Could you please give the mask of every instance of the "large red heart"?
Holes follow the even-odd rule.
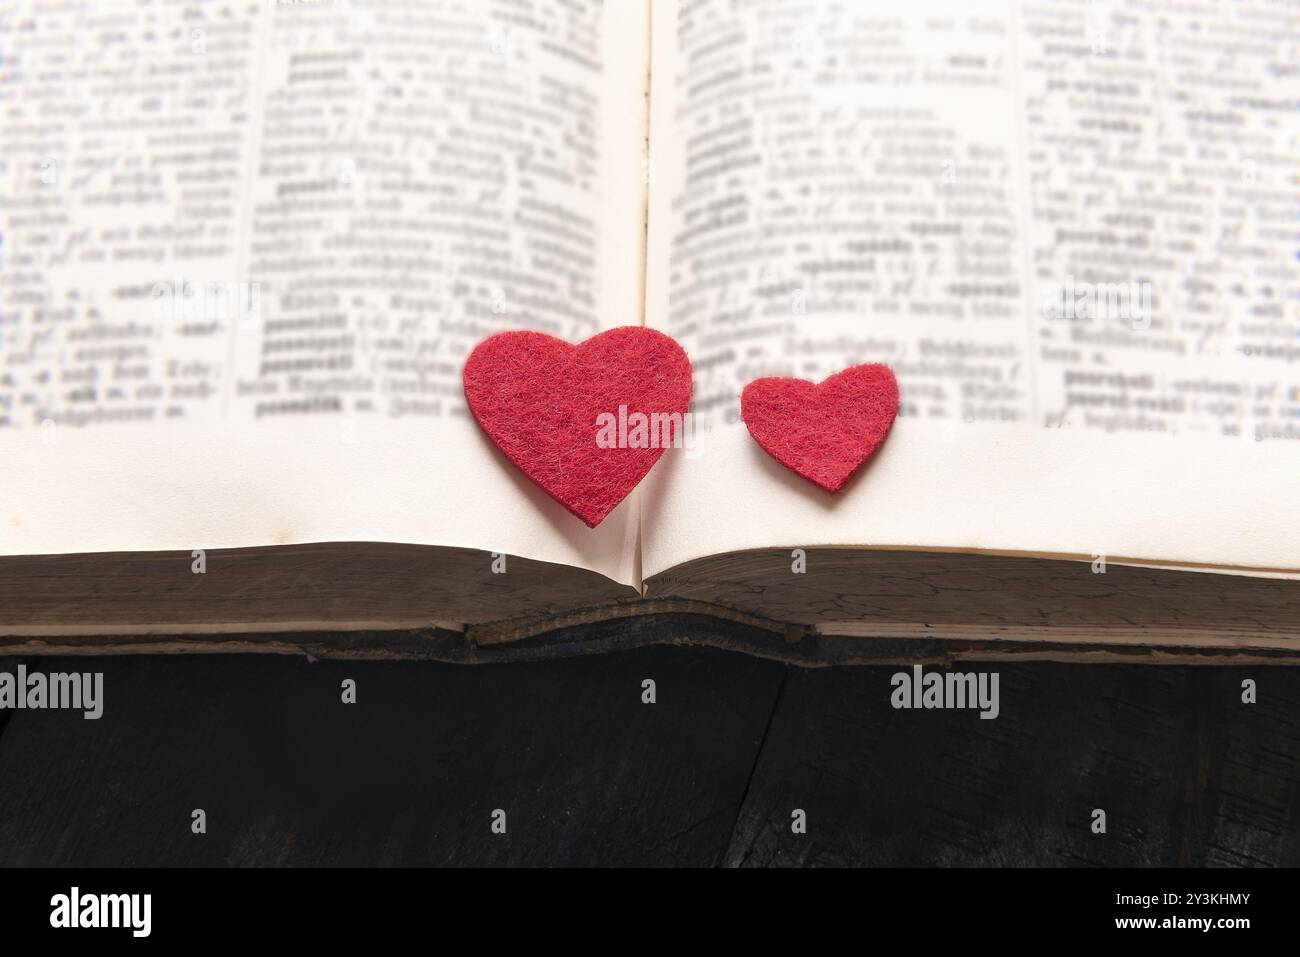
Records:
[[[754,380],[745,387],[741,399],[741,415],[753,437],[765,451],[801,476],[832,493],[838,491],[883,442],[898,411],[899,393],[895,375],[886,365],[861,364],[836,373],[819,384],[795,378],[770,377]]]
[[[589,526],[595,527],[644,477],[670,444],[684,443],[684,417],[691,397],[692,371],[688,357],[673,338],[643,327],[621,327],[602,333],[575,345],[539,332],[518,331],[495,334],[477,345],[464,364],[463,383],[470,410],[491,439],[527,476]]]

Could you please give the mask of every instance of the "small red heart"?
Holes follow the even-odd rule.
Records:
[[[577,345],[543,333],[524,331],[497,333],[475,346],[463,369],[464,390],[472,413],[497,447],[532,480],[590,527],[595,527],[633,490],[672,442],[683,442],[683,422],[692,391],[692,369],[684,350],[671,337],[644,327],[620,327],[597,335]],[[657,416],[658,427],[637,433],[638,415]]]
[[[785,377],[767,377],[752,381],[743,389],[740,412],[752,436],[765,451],[791,470],[829,492],[836,493],[883,442],[898,412],[899,394],[896,378],[887,365],[862,363],[839,372],[819,383]]]

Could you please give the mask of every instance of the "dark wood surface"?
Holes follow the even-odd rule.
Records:
[[[0,865],[931,865],[1300,865],[1300,668],[1050,664],[979,665],[1001,673],[1001,716],[991,722],[970,711],[895,711],[889,703],[891,667],[803,669],[708,648],[650,647],[556,661],[470,666],[420,662],[316,662],[280,656],[157,656],[28,659],[39,671],[104,670],[105,717],[88,722],[75,712],[0,712]],[[1095,836],[1089,829],[1092,808],[1106,809],[1109,833]],[[1243,677],[1258,681],[1258,704],[1239,700]],[[359,684],[355,706],[339,701],[345,677]],[[507,811],[507,834],[490,833],[491,813]],[[206,835],[189,830],[195,807],[207,812]],[[657,682],[657,704],[640,702],[645,677]],[[807,834],[791,833],[791,812],[806,811]]]

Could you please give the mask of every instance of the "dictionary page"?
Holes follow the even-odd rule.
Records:
[[[462,361],[477,340],[506,328],[537,328],[572,340],[640,320],[644,236],[643,159],[648,12],[643,4],[578,0],[567,4],[406,0],[162,5],[77,0],[0,6],[2,223],[0,289],[0,554],[215,548],[324,542],[377,541],[478,548],[585,567],[634,584],[637,508],[628,501],[592,531],[528,482],[485,438],[465,409],[461,384]]]
[[[920,0],[904,4],[699,0],[659,0],[654,4],[647,322],[680,338],[695,366],[696,449],[667,459],[649,478],[643,548],[645,578],[692,559],[746,548],[831,545],[1055,556],[1281,575],[1300,569],[1300,203],[1296,160],[1300,139],[1300,6],[1281,1]],[[850,363],[889,363],[900,380],[901,412],[879,455],[835,497],[785,471],[752,441],[739,417],[739,392],[754,377],[783,374],[818,381]]]

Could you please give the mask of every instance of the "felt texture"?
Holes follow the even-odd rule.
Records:
[[[651,447],[630,447],[646,440],[635,432],[636,415],[686,413],[692,390],[692,367],[683,349],[669,336],[640,326],[611,329],[575,345],[543,333],[528,331],[499,332],[478,344],[465,362],[462,381],[470,409],[489,437],[520,470],[591,528],[599,524],[640,482],[666,449],[661,430],[652,430]],[[622,405],[624,426],[614,448],[600,445],[602,414],[619,419]],[[680,434],[682,419],[678,418],[674,438]],[[604,431],[606,444],[613,430]]]
[[[765,451],[794,472],[831,493],[837,492],[884,441],[898,411],[899,393],[894,373],[882,364],[861,364],[832,375],[818,385],[806,380],[784,377],[765,377],[750,382],[741,393],[741,415],[752,436]]]

